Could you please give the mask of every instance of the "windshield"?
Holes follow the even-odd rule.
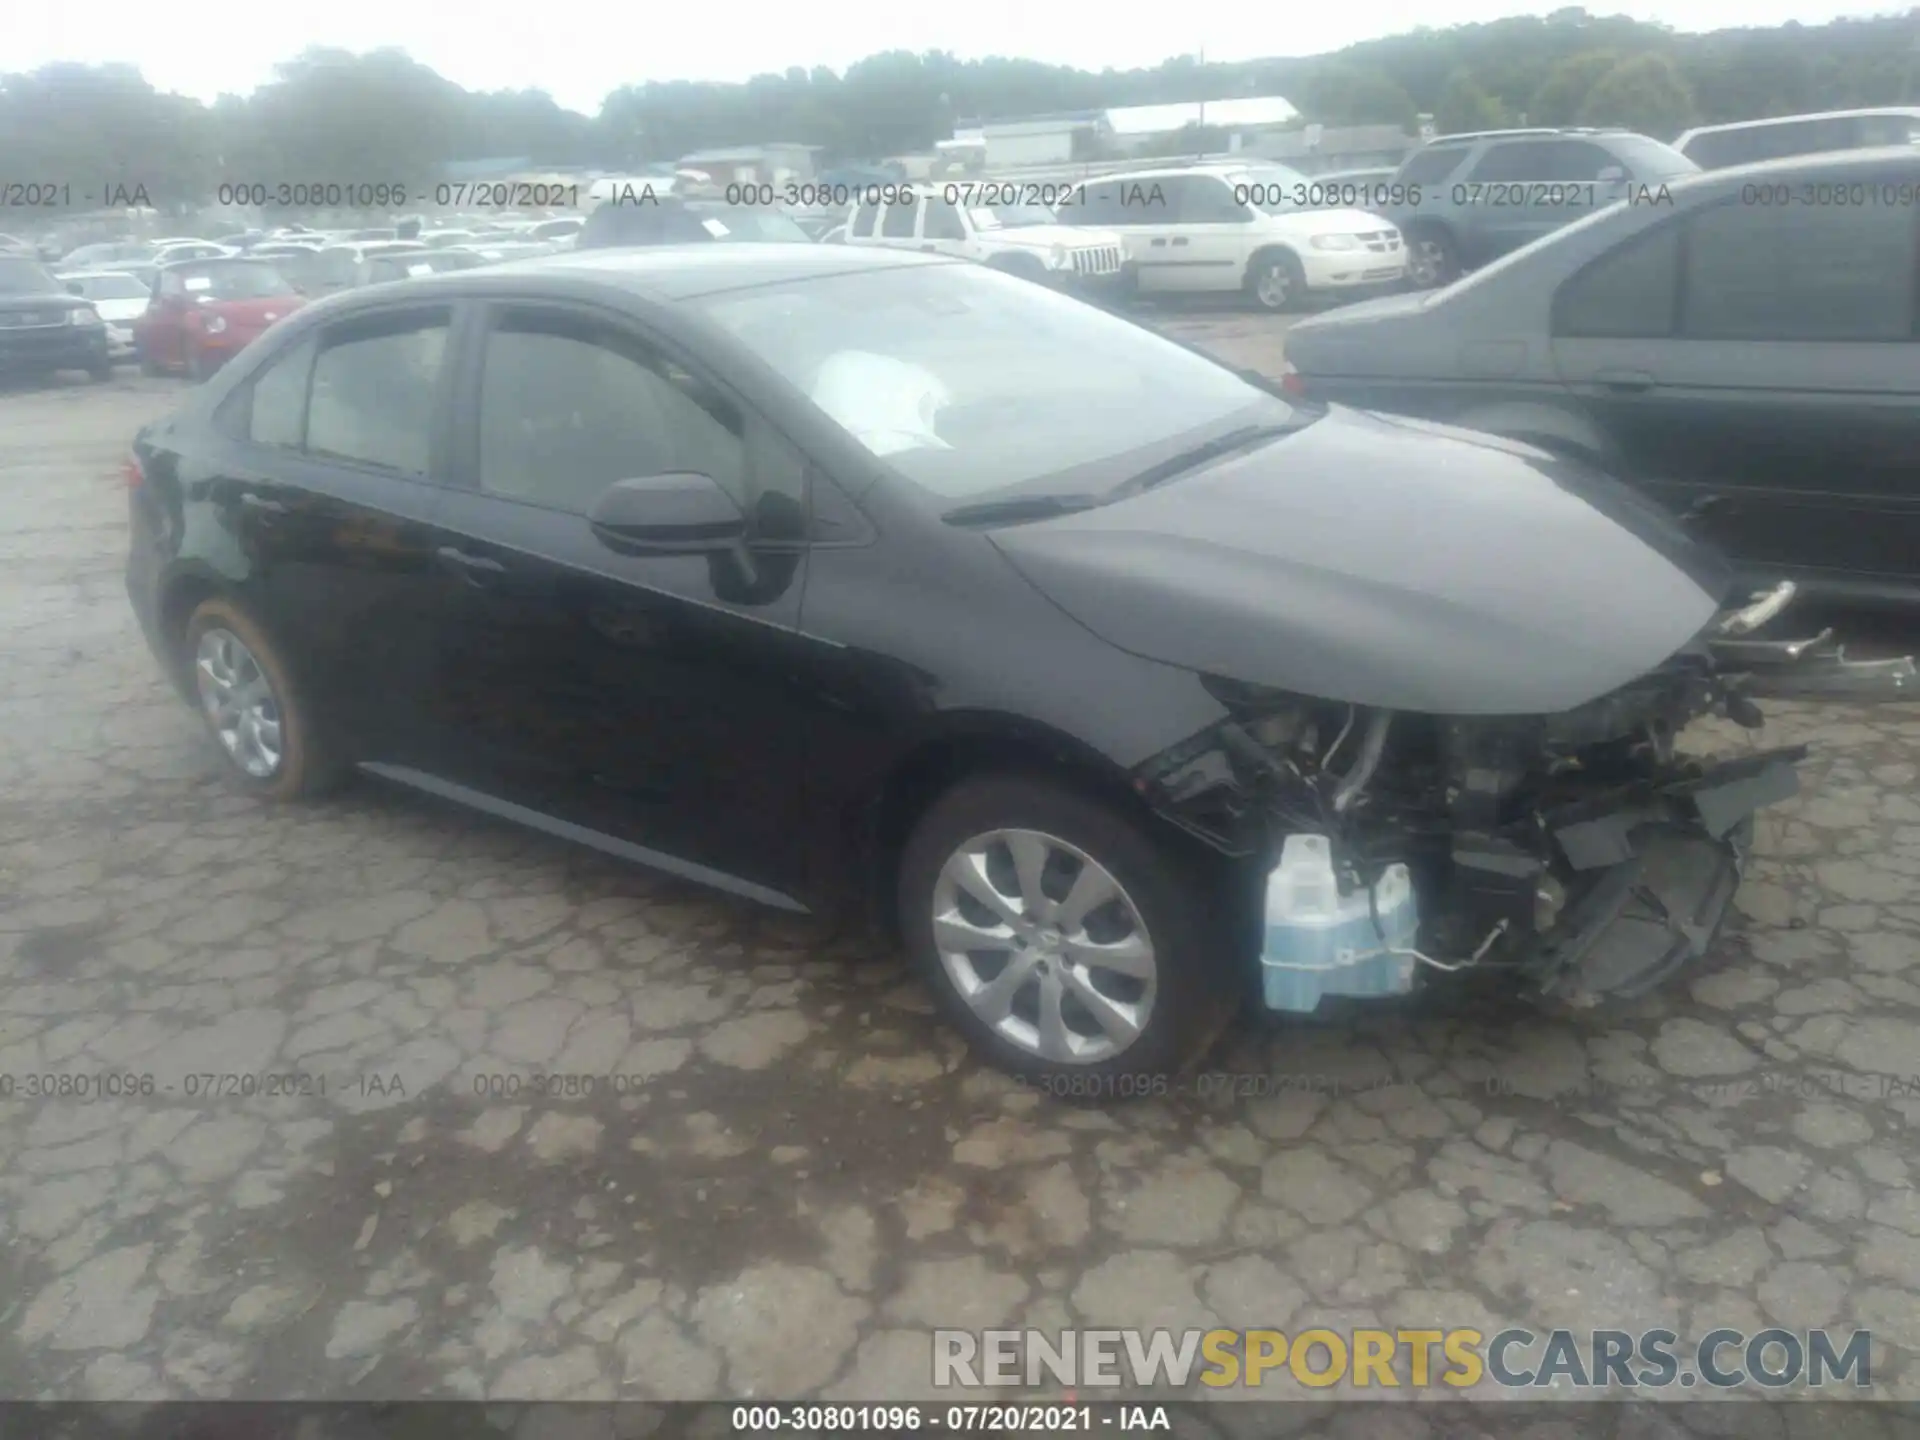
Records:
[[[227,265],[179,267],[182,286],[190,294],[220,300],[240,300],[275,297],[293,293],[293,288],[277,268],[265,264],[248,263]]]
[[[0,257],[0,294],[30,294],[41,295],[61,293],[62,287],[45,267],[36,262],[14,257]]]
[[[1624,134],[1607,137],[1607,147],[1625,167],[1633,181],[1653,184],[1700,172],[1702,167],[1673,147],[1640,135]]]
[[[977,229],[1018,228],[1049,225],[1056,225],[1060,222],[1053,212],[1038,204],[1002,204],[971,208],[970,213]]]
[[[1306,203],[1306,199],[1316,192],[1315,184],[1302,173],[1285,166],[1273,165],[1248,169],[1234,177],[1235,198],[1241,198],[1263,213],[1275,214],[1296,210]]]
[[[720,294],[697,302],[711,318],[807,395],[829,417],[905,477],[943,499],[971,499],[1019,487],[1081,490],[1118,484],[1143,466],[1212,436],[1229,423],[1286,423],[1294,413],[1289,406],[1213,362],[1120,317],[981,266],[940,265],[865,272]]]
[[[77,285],[84,298],[94,301],[107,301],[147,298],[149,288],[130,273],[79,277],[74,277],[71,283]]]

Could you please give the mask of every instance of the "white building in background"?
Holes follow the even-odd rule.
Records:
[[[989,172],[1003,169],[1071,162],[1078,157],[1080,147],[1102,130],[1102,111],[1065,113],[998,121],[971,121],[957,127],[952,140],[938,145],[939,151],[957,158],[975,156]]]
[[[1115,147],[1126,153],[1137,153],[1161,138],[1197,125],[1226,132],[1228,151],[1239,151],[1256,137],[1285,128],[1301,119],[1299,110],[1282,96],[1250,97],[1109,109],[1103,113],[1103,128]]]

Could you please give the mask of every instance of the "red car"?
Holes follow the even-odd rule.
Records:
[[[205,379],[278,320],[305,303],[292,285],[271,262],[238,258],[187,261],[160,268],[147,311],[133,322],[135,349],[143,372],[154,375],[182,368],[196,380]]]

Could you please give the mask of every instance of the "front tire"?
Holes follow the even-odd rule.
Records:
[[[1423,290],[1448,285],[1460,274],[1457,248],[1447,232],[1432,226],[1424,226],[1414,230],[1405,237],[1410,252],[1408,278],[1414,288]]]
[[[1106,1099],[1169,1093],[1172,1075],[1199,1059],[1237,1009],[1235,988],[1224,981],[1224,941],[1214,928],[1211,878],[1157,842],[1120,810],[1038,778],[1000,774],[962,782],[930,808],[905,846],[899,876],[898,908],[911,957],[949,1020],[989,1062],[1065,1098]]]
[[[196,384],[204,383],[213,376],[218,367],[213,363],[202,349],[196,347],[189,350],[188,357],[188,370],[190,377]]]
[[[91,379],[96,383],[104,383],[111,380],[113,375],[113,365],[111,359],[101,359],[88,366],[88,372]]]
[[[1287,252],[1276,252],[1256,257],[1250,269],[1247,283],[1249,293],[1260,308],[1270,313],[1281,313],[1298,308],[1304,303],[1307,289],[1304,272],[1297,257]]]
[[[200,712],[220,751],[227,776],[242,789],[266,799],[281,801],[314,797],[336,786],[345,771],[278,646],[244,610],[223,597],[202,601],[189,618],[183,640],[184,661]]]

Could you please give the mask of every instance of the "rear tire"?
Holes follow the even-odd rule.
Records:
[[[103,359],[96,362],[89,367],[88,372],[92,380],[97,383],[103,383],[111,380],[113,375],[113,365],[111,359]]]
[[[157,377],[163,374],[163,369],[143,346],[138,348],[137,353],[139,368],[142,375],[150,377]]]
[[[212,377],[218,368],[201,349],[193,348],[188,351],[188,371],[191,378],[195,383],[204,383]]]
[[[189,617],[181,646],[190,693],[220,752],[225,773],[239,788],[266,799],[285,801],[315,797],[336,787],[347,771],[277,644],[246,611],[231,601],[216,597],[202,602]]]
[[[1217,925],[1216,877],[1187,862],[1118,809],[1038,777],[1000,773],[961,782],[926,811],[904,848],[898,878],[898,912],[909,953],[944,1014],[985,1060],[1062,1098],[1096,1101],[1170,1094],[1175,1074],[1199,1060],[1238,1009],[1239,993],[1230,981],[1227,938]]]

